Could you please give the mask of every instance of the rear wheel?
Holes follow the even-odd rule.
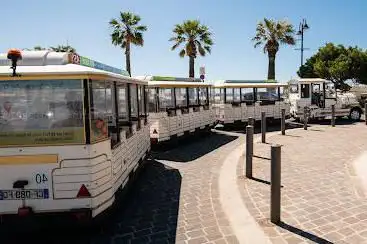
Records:
[[[361,116],[361,112],[360,109],[356,108],[353,108],[350,113],[349,118],[350,119],[354,121],[360,121]]]

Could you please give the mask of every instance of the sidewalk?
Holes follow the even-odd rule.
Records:
[[[267,144],[255,143],[254,148],[253,170],[254,180],[243,178],[244,173],[244,157],[239,158],[237,170],[239,188],[246,207],[261,229],[270,239],[274,243],[347,243],[352,244],[367,243],[367,199],[366,195],[367,189],[362,188],[362,181],[359,176],[367,175],[367,172],[356,172],[354,165],[354,161],[367,151],[367,126],[362,123],[351,125],[338,125],[333,128],[329,126],[313,126],[306,131],[302,129],[298,129],[286,131],[286,137],[276,133],[267,137]],[[282,144],[282,152],[282,222],[279,227],[269,223],[270,209],[269,203],[270,193],[270,143]],[[367,167],[359,167],[360,171]]]

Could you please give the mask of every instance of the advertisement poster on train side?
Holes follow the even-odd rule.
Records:
[[[18,131],[0,131],[0,147],[9,146],[15,146],[42,145],[51,144],[49,145],[60,144],[83,144],[85,140],[84,139],[84,128],[62,128],[64,129],[42,130]]]

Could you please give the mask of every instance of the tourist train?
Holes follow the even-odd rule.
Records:
[[[184,78],[151,76],[131,77],[129,73],[76,54],[50,51],[20,51],[13,49],[0,56],[0,216],[13,215],[26,215],[57,212],[66,213],[78,219],[93,219],[113,204],[118,190],[124,189],[142,163],[151,149],[151,145],[201,131],[210,131],[218,122],[225,124],[248,121],[249,116],[258,120],[262,111],[266,112],[268,118],[278,119],[283,108],[289,115],[289,106],[282,97],[284,85],[273,81],[231,81],[205,82],[201,80]]]
[[[261,120],[261,112],[265,112],[267,120],[281,120],[281,112],[284,108],[286,118],[290,117],[290,106],[284,96],[284,88],[288,85],[279,83],[274,80],[220,80],[218,81],[213,81],[212,84],[213,105],[218,123],[220,123],[224,125],[248,122],[249,118],[253,118],[254,121]]]

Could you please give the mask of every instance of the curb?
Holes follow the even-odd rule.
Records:
[[[237,163],[242,155],[243,153],[243,144],[242,144],[234,149],[231,154],[227,156],[220,170],[219,181],[219,192],[221,205],[239,242],[245,244],[271,244],[269,237],[264,233],[262,229],[257,223],[248,210],[244,203],[238,188],[237,179]],[[262,138],[257,137],[256,141]]]
[[[219,192],[221,205],[239,242],[245,244],[270,244],[272,243],[268,235],[265,234],[261,226],[256,222],[255,218],[251,215],[243,201],[237,182],[237,167],[240,162],[240,158],[244,152],[244,144],[242,143],[234,149],[231,154],[227,156],[220,170],[219,181]],[[266,138],[269,138],[277,135],[281,135],[279,130],[272,132],[268,132]],[[261,134],[257,134],[254,139],[254,143],[258,143],[261,142]],[[303,127],[291,130],[303,130]],[[230,134],[239,134],[233,132]]]

